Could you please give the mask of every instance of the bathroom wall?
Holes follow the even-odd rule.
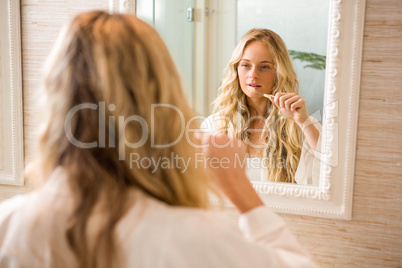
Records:
[[[324,267],[402,267],[402,111],[402,94],[400,93],[402,84],[402,0],[367,0],[359,113],[353,209],[353,217],[351,221],[325,219],[303,216],[283,215],[286,221],[305,247],[311,252],[318,263]],[[27,163],[32,159],[34,150],[33,141],[33,133],[40,120],[34,116],[34,111],[40,79],[40,69],[55,39],[62,24],[77,12],[90,9],[108,9],[108,0],[61,0],[57,1],[45,0],[21,0],[22,44],[24,107],[24,127],[25,159]],[[0,186],[0,201],[17,194],[30,191],[34,186],[33,181],[27,181],[25,187]]]
[[[21,16],[22,60],[23,83],[24,145],[25,163],[28,163],[32,159],[35,148],[33,144],[34,137],[33,134],[39,123],[40,118],[36,118],[34,114],[38,97],[38,90],[41,80],[41,69],[44,62],[57,37],[62,25],[77,13],[87,10],[100,9],[109,9],[109,0],[59,0],[55,1],[51,0],[20,0],[21,4]],[[34,188],[34,182],[30,181],[26,181],[24,187],[6,186],[0,185],[0,201],[20,193],[28,192]]]

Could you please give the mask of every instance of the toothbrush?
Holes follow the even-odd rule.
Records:
[[[273,95],[261,93],[262,92],[256,91],[256,90],[255,88],[248,86],[247,87],[247,88],[249,91],[254,92],[263,96],[269,99],[269,100],[273,100],[270,98],[274,97]]]

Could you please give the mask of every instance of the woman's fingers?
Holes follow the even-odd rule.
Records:
[[[274,104],[279,108],[283,115],[284,115],[288,118],[293,120],[297,123],[299,123],[307,118],[308,118],[307,110],[305,106],[305,102],[303,98],[297,94],[295,93],[276,93],[274,97],[271,99]]]
[[[293,96],[288,93],[277,93],[274,95],[273,102],[277,107],[281,109],[281,108],[285,108],[285,101]]]
[[[295,111],[303,107],[305,103],[304,99],[303,99],[298,95],[294,93],[278,93],[274,96],[273,100],[274,104],[279,108],[286,109],[284,110],[291,111]]]
[[[297,108],[301,108],[301,106],[303,103],[301,100],[303,99],[298,95],[294,93],[290,93],[286,94],[286,93],[284,94],[279,96],[279,107],[287,110],[288,111],[295,111],[293,110],[292,109],[292,104],[296,103],[297,101]]]
[[[289,110],[292,111],[296,111],[304,107],[305,103],[304,99],[300,98],[298,98],[293,101],[295,102],[292,102],[289,106]]]
[[[284,101],[284,108],[289,111],[295,111],[303,107],[304,103],[304,101],[299,95],[295,95],[295,96],[289,98]]]

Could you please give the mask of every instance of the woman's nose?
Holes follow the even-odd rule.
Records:
[[[249,77],[252,78],[258,78],[258,76],[257,71],[255,67],[254,67],[250,70],[249,75]]]

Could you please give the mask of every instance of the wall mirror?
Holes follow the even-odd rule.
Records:
[[[21,50],[20,27],[20,1],[15,0],[0,1],[0,99],[0,184],[15,185],[24,185],[23,170],[24,166],[23,161],[23,128],[22,105],[22,88],[21,65]]]
[[[263,199],[266,205],[278,212],[306,215],[330,218],[351,219],[352,213],[353,183],[359,95],[365,0],[328,0],[325,4],[328,11],[325,15],[327,19],[326,45],[322,54],[326,60],[324,76],[320,83],[324,83],[321,101],[322,109],[321,120],[323,128],[320,162],[319,186],[314,186],[267,182],[253,182],[253,186]],[[258,21],[258,9],[257,2],[271,2],[264,1],[220,0],[169,1],[157,0],[145,7],[144,1],[110,0],[110,9],[115,11],[136,13],[139,17],[154,25],[160,13],[171,9],[158,9],[157,4],[171,6],[175,2],[190,5],[187,9],[182,5],[177,12],[185,14],[179,23],[190,23],[191,34],[182,34],[191,38],[188,60],[192,63],[192,71],[187,81],[191,86],[187,95],[195,110],[206,116],[210,111],[210,102],[214,98],[224,68],[237,41],[237,35],[241,30],[236,18],[242,16],[237,11],[240,4],[244,10],[249,3],[256,12],[252,19]],[[300,9],[293,6],[288,10],[295,16]],[[310,1],[296,1],[301,5],[309,5]],[[308,18],[311,14],[300,14],[296,16]],[[176,27],[172,31],[182,31],[183,27]],[[277,32],[283,37],[287,35]],[[139,7],[144,8],[139,12]],[[180,60],[175,60],[178,65]]]

